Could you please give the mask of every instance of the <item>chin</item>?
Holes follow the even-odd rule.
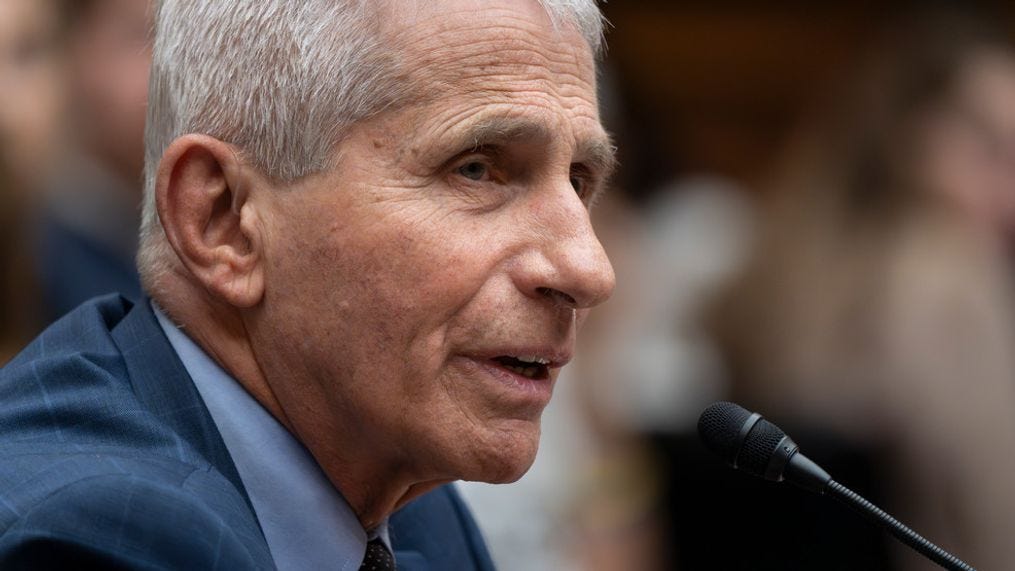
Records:
[[[459,479],[496,484],[503,484],[515,482],[527,472],[534,462],[538,449],[539,433],[537,429],[533,434],[510,433],[490,441],[482,442],[483,445],[470,450],[461,471]]]

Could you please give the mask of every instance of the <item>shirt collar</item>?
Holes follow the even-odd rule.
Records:
[[[248,393],[243,387],[176,326],[153,302],[153,309],[164,332],[186,368],[206,405],[234,462],[255,510],[274,562],[279,569],[325,569],[358,570],[364,558],[368,537],[351,508],[301,443]],[[369,535],[379,536],[391,551],[386,521]]]

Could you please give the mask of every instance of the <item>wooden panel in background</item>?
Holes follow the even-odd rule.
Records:
[[[830,2],[822,4],[795,2],[689,2],[615,0],[602,6],[613,27],[607,36],[609,46],[605,76],[607,121],[620,139],[622,171],[617,182],[635,196],[676,175],[703,172],[723,174],[752,185],[762,180],[801,112],[835,80],[850,73],[858,59],[884,31],[889,21],[902,21],[898,14],[889,15],[883,2]]]

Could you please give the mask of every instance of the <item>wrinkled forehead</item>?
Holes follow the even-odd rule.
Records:
[[[415,95],[426,99],[444,96],[449,88],[472,88],[496,90],[508,86],[512,89],[552,92],[563,97],[595,98],[595,59],[591,48],[577,29],[566,23],[555,24],[537,0],[432,0],[425,2],[417,2],[410,8],[387,9],[382,35],[396,51],[398,61],[410,84],[417,88]]]

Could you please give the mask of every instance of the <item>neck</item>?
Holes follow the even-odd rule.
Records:
[[[299,414],[288,414],[292,422],[286,427],[307,449],[333,485],[339,491],[355,513],[364,529],[373,529],[392,513],[420,495],[452,480],[447,478],[425,477],[429,472],[415,465],[378,431],[373,430],[370,423],[362,421],[355,414],[343,415],[324,415],[311,404],[302,405],[296,403],[288,409],[299,409]],[[311,397],[303,401],[327,407],[325,398]],[[288,368],[289,378],[299,377],[294,368]],[[283,410],[289,399],[282,397]]]
[[[370,530],[376,527],[389,516],[412,500],[451,480],[416,483],[410,486],[390,487],[385,490],[379,488],[372,489],[361,486],[357,487],[349,486],[337,486],[356,514],[361,524],[365,530]],[[367,491],[362,494],[349,494],[345,489]]]
[[[172,287],[157,287],[159,294],[155,301],[171,320],[175,323],[220,366],[234,377],[240,385],[292,433],[292,428],[258,363],[247,333],[241,310],[214,299],[205,289],[195,285],[180,275],[178,280],[174,278]]]
[[[199,346],[226,371],[277,420],[305,446],[332,483],[350,505],[365,530],[374,529],[392,513],[417,497],[452,480],[444,479],[422,481],[406,476],[413,472],[395,462],[379,457],[375,451],[391,443],[371,442],[373,436],[366,427],[324,427],[319,420],[332,415],[316,414],[312,409],[300,411],[299,415],[289,414],[265,373],[250,335],[250,329],[241,310],[216,300],[205,290],[178,274],[171,288],[158,287],[159,295],[155,302]],[[274,377],[289,378],[293,376],[291,371]],[[264,360],[270,369],[270,357]]]

